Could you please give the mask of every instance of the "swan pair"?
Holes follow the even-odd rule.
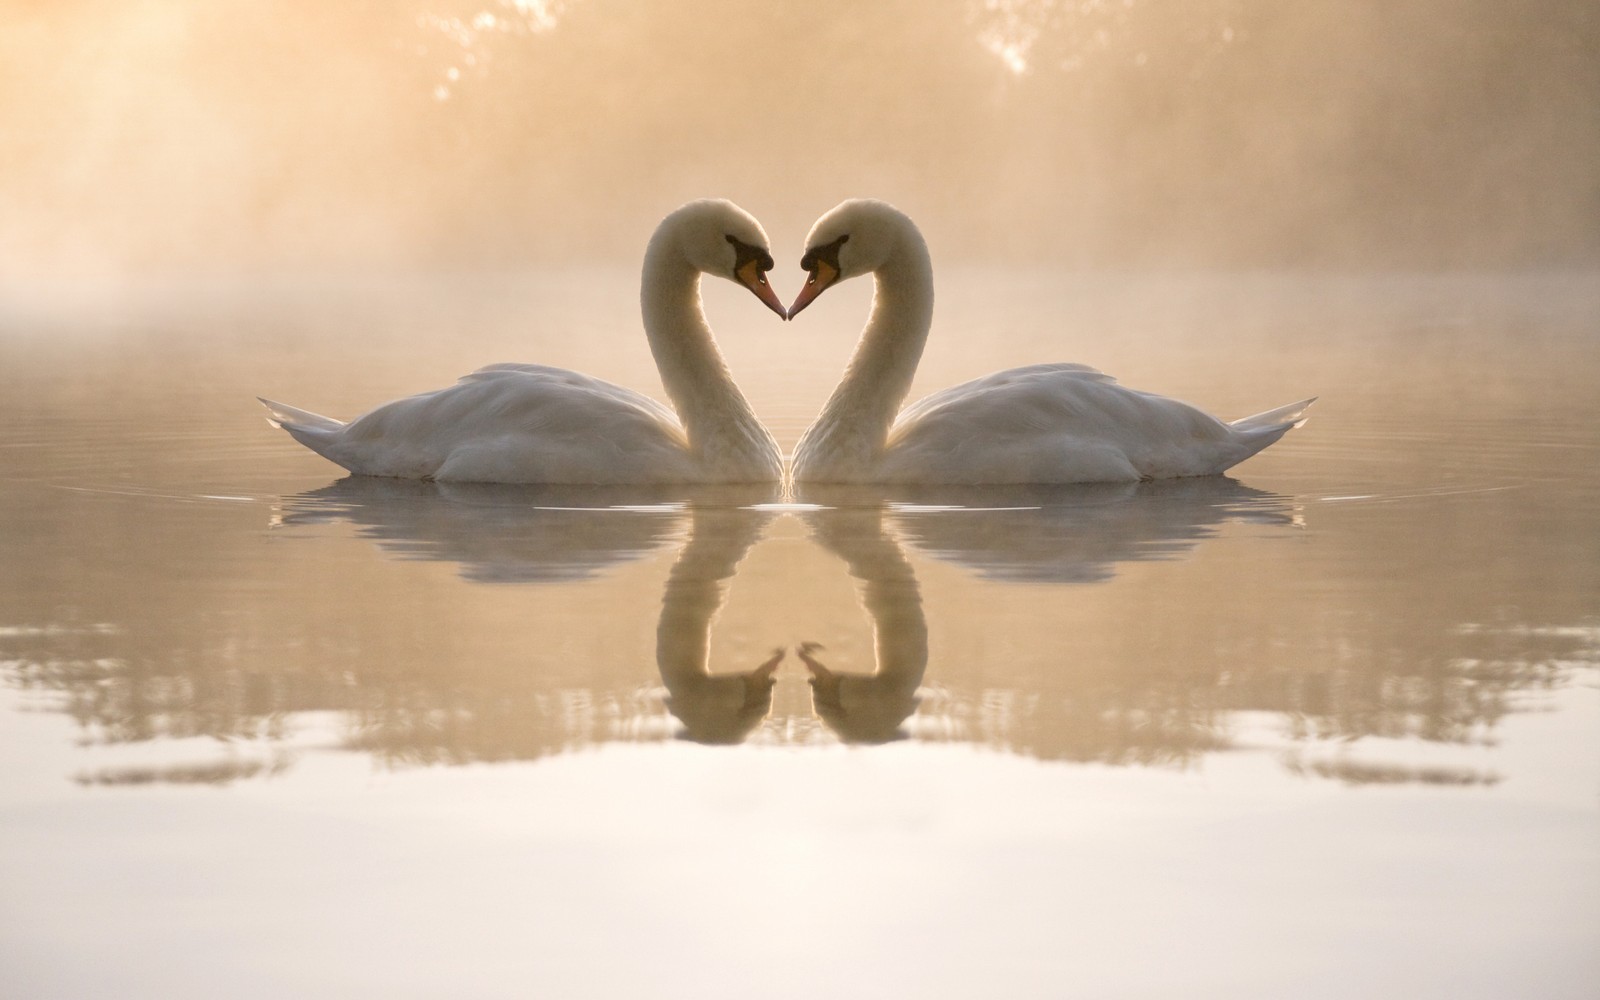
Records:
[[[647,245],[641,285],[642,323],[672,409],[635,391],[576,372],[539,365],[497,364],[473,372],[451,387],[390,402],[347,424],[263,398],[274,423],[313,450],[355,474],[471,482],[616,485],[627,484],[782,482],[783,456],[730,375],[701,307],[698,284],[703,273],[738,282],[787,320],[837,282],[872,273],[877,283],[871,316],[839,385],[797,446],[790,469],[794,482],[987,484],[1121,482],[1221,473],[1276,441],[1303,420],[1312,398],[1227,424],[1183,402],[1121,387],[1112,378],[1081,364],[1044,364],[1008,369],[935,393],[901,411],[932,325],[932,265],[925,241],[910,218],[883,201],[846,200],[813,225],[802,261],[809,279],[787,311],[766,280],[774,264],[765,232],[754,218],[727,200],[692,201],[664,218]]]

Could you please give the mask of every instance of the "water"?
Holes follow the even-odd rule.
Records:
[[[637,325],[633,273],[617,271],[151,285],[105,299],[16,302],[0,313],[0,714],[0,967],[14,996],[892,996],[1589,997],[1600,970],[1600,448],[1600,286],[1592,276],[1065,275],[944,270],[938,322],[917,390],[1029,361],[1079,360],[1231,418],[1320,393],[1311,422],[1224,479],[1073,489],[615,492],[350,480],[263,423],[256,393],[343,417],[493,361],[539,359],[659,392]],[[825,398],[865,310],[864,288],[841,287],[787,327],[720,285],[707,302],[736,373],[787,446]]]

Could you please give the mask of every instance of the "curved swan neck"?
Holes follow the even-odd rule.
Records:
[[[776,447],[731,376],[705,316],[700,298],[700,273],[679,248],[670,231],[661,230],[652,238],[645,256],[641,285],[641,307],[646,335],[665,390],[684,425],[690,449],[745,452],[755,464],[776,465]]]
[[[895,253],[874,272],[875,288],[871,312],[847,369],[815,425],[819,435],[846,426],[869,440],[873,448],[883,448],[888,432],[910,389],[931,328],[934,295],[931,259],[924,239],[908,222],[899,238]]]

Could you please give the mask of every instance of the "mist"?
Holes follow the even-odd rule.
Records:
[[[690,197],[729,196],[763,219],[780,253],[795,252],[812,219],[844,197],[870,195],[894,201],[920,221],[941,261],[1037,261],[1079,268],[1589,269],[1600,261],[1600,12],[1583,1],[1402,0],[1394,3],[1125,0],[885,0],[877,3],[589,0],[404,0],[330,5],[276,0],[247,4],[149,0],[141,2],[4,2],[0,59],[0,287],[178,273],[513,267],[534,263],[634,261],[656,219]]]

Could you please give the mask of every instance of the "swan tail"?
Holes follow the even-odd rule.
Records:
[[[293,434],[296,430],[329,432],[338,430],[344,427],[343,423],[337,420],[261,397],[257,397],[270,413],[268,422]]]
[[[340,435],[346,425],[338,420],[258,397],[270,414],[268,422],[286,432],[299,443],[327,459],[351,471],[355,471],[347,461],[334,452],[344,450],[338,447],[341,440]]]
[[[1318,397],[1312,397],[1301,401],[1233,421],[1229,426],[1236,431],[1250,433],[1262,433],[1283,432],[1301,426],[1308,418],[1305,413]]]
[[[1213,472],[1221,472],[1263,450],[1280,439],[1289,431],[1302,425],[1306,420],[1305,412],[1317,398],[1308,399],[1234,421],[1228,426],[1232,434],[1232,446],[1228,449],[1225,461]]]

